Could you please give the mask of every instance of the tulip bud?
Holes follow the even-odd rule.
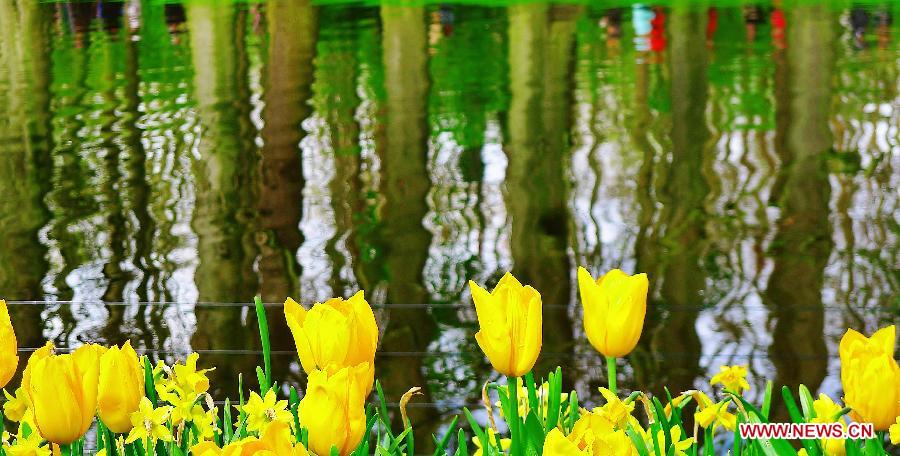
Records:
[[[318,370],[309,374],[307,391],[299,406],[300,420],[309,431],[309,448],[314,454],[325,455],[331,454],[331,448],[335,446],[341,456],[346,456],[358,446],[365,432],[366,422],[364,407],[365,396],[358,384],[359,380],[350,368],[343,368],[332,374]]]
[[[511,273],[506,273],[490,293],[471,281],[469,283],[478,319],[480,329],[475,337],[479,346],[488,358],[495,370],[509,377],[520,377],[531,371],[540,353],[542,342],[542,305],[540,293],[530,286],[523,286]]]
[[[98,392],[98,414],[103,423],[112,431],[119,434],[126,433],[132,429],[130,416],[139,409],[141,399],[144,395],[144,372],[137,355],[128,340],[121,348],[114,346],[107,351],[100,359],[99,385]]]
[[[35,421],[40,434],[44,439],[57,444],[69,444],[83,436],[92,423],[97,405],[97,391],[99,372],[99,359],[103,351],[102,347],[94,345],[84,345],[71,354],[57,355],[52,354],[36,360],[31,367],[31,375],[29,385],[29,395],[34,408]]]
[[[595,281],[586,269],[579,267],[577,274],[580,294],[584,310],[583,323],[589,341],[603,356],[616,358],[625,356],[633,350],[641,336],[646,310],[648,287],[648,280],[645,273],[630,276],[616,268]]]
[[[844,403],[852,409],[851,416],[856,422],[872,422],[876,431],[883,431],[888,429],[900,412],[900,368],[893,358],[895,339],[895,328],[893,325],[878,330],[870,339],[850,328],[840,341],[839,350],[841,361],[841,379],[845,394]]]
[[[5,300],[0,300],[0,388],[5,387],[9,382],[15,373],[18,365],[17,342],[13,326],[12,326]]]
[[[316,370],[326,370],[333,373],[342,368],[356,366],[366,362],[371,372],[371,381],[364,385],[366,392],[370,391],[374,380],[374,361],[378,340],[378,327],[372,310],[361,290],[348,300],[337,298],[330,299],[323,303],[316,303],[308,312],[292,299],[288,298],[284,305],[285,317],[294,338],[301,364],[308,374]]]

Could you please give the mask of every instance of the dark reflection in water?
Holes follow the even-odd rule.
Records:
[[[722,363],[749,364],[757,394],[766,380],[838,393],[836,343],[848,325],[867,332],[898,317],[898,90],[897,6],[889,3],[845,10],[835,6],[678,8],[536,4],[507,6],[346,6],[282,0],[225,4],[161,4],[157,1],[52,3],[0,0],[0,294],[13,302],[10,309],[24,351],[51,339],[62,348],[97,339],[115,344],[130,338],[140,350],[171,361],[197,349],[204,364],[215,365],[216,398],[236,393],[238,372],[252,385],[254,366],[261,363],[254,311],[244,304],[258,294],[269,303],[276,377],[298,385],[304,380],[278,304],[289,294],[307,304],[365,289],[384,330],[378,370],[390,401],[414,385],[426,386],[426,396],[416,399],[410,417],[425,431],[439,431],[449,413],[478,402],[482,383],[493,377],[473,338],[476,323],[466,280],[492,287],[507,269],[543,293],[544,347],[537,373],[563,364],[570,384],[586,396],[606,381],[600,357],[585,343],[573,274],[579,264],[596,273],[615,267],[649,273],[652,293],[645,336],[621,375],[624,388],[699,388]]]
[[[788,50],[787,86],[785,97],[775,101],[787,105],[778,112],[786,114],[791,121],[781,122],[783,139],[775,149],[782,164],[777,180],[779,192],[771,196],[781,212],[770,248],[774,265],[763,298],[772,312],[770,319],[774,320],[773,339],[769,352],[776,370],[774,378],[777,384],[805,384],[812,389],[817,389],[827,373],[827,365],[818,361],[828,356],[824,335],[824,312],[821,294],[825,269],[834,244],[828,218],[831,189],[825,158],[832,147],[832,138],[828,126],[828,110],[831,99],[830,81],[834,66],[832,12],[822,7],[797,7],[788,18],[794,26],[789,30],[788,39],[793,44]],[[783,406],[776,408],[774,417],[789,419],[787,411]],[[814,72],[804,70],[809,68],[817,68]]]

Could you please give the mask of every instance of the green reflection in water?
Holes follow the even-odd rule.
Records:
[[[572,270],[582,264],[597,272],[616,267],[650,273],[653,294],[645,336],[623,373],[623,387],[696,387],[723,363],[749,363],[755,378],[833,388],[836,342],[846,326],[869,330],[897,318],[897,148],[898,26],[880,19],[898,7],[874,2],[864,30],[837,21],[851,7],[844,3],[762,10],[763,23],[748,24],[744,8],[657,8],[641,23],[642,11],[572,4],[341,6],[296,1],[224,2],[38,3],[0,0],[0,295],[17,300],[76,300],[77,305],[11,306],[22,347],[35,347],[48,337],[65,346],[86,339],[125,340],[170,359],[200,348],[206,363],[217,365],[218,396],[234,392],[235,376],[259,363],[254,316],[241,307],[211,307],[203,302],[247,302],[257,293],[276,304],[289,294],[307,303],[365,288],[385,329],[378,365],[390,399],[418,384],[430,390],[411,414],[420,427],[437,429],[446,411],[477,402],[489,368],[473,339],[476,323],[465,280],[491,285],[508,269],[541,291],[545,304],[545,345],[538,373],[562,363],[572,372],[566,377],[584,394],[605,381],[599,358],[583,340]],[[302,382],[291,339],[276,305],[269,310],[279,378]]]

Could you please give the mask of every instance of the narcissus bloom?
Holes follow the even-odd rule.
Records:
[[[50,456],[52,452],[49,445],[44,443],[40,435],[36,432],[31,432],[27,437],[23,435],[21,427],[14,443],[3,442],[3,448],[7,456]]]
[[[291,412],[287,411],[288,403],[287,399],[278,401],[274,390],[269,390],[262,398],[257,392],[251,392],[249,400],[243,407],[243,411],[247,417],[247,430],[251,432],[263,432],[270,424],[275,422],[290,423],[292,419]]]
[[[332,373],[344,367],[356,366],[366,363],[373,380],[366,385],[366,392],[370,391],[374,377],[374,360],[378,342],[378,327],[372,310],[361,290],[349,299],[333,298],[323,303],[315,303],[309,311],[289,297],[284,304],[285,318],[292,333],[302,366],[308,374],[316,370],[324,370]]]
[[[837,415],[844,408],[832,400],[829,396],[823,393],[820,393],[819,397],[813,401],[813,409],[816,415],[817,416],[810,421],[814,423],[831,423],[837,421]]]
[[[366,421],[364,406],[365,396],[358,384],[358,376],[353,375],[350,368],[345,367],[334,373],[319,370],[309,373],[307,391],[299,406],[300,420],[309,431],[309,449],[319,455],[329,455],[332,447],[336,447],[340,455],[345,456],[352,452],[359,444],[365,431]]]
[[[749,390],[750,386],[746,379],[747,373],[747,367],[739,365],[730,366],[722,365],[719,372],[712,377],[710,381],[711,385],[721,384],[726,389],[734,392],[738,394],[745,390]]]
[[[699,425],[705,429],[713,425],[713,432],[721,425],[730,431],[734,431],[737,419],[736,415],[728,411],[728,401],[721,401],[721,402],[705,406],[698,406],[698,410],[695,414],[695,420]]]
[[[153,405],[147,397],[141,399],[138,411],[134,412],[130,417],[133,427],[124,443],[131,443],[137,441],[145,442],[148,439],[155,443],[158,439],[165,442],[169,442],[174,439],[172,434],[166,425],[171,410],[171,406],[164,406],[154,409]]]
[[[636,345],[641,335],[645,318],[649,283],[645,273],[630,276],[617,269],[612,270],[595,281],[585,268],[579,266],[577,275],[581,299],[584,311],[583,320],[584,328],[588,339],[595,349],[607,357],[623,357],[630,353]]]
[[[138,410],[141,400],[144,396],[144,372],[136,353],[128,340],[121,348],[115,346],[111,347],[100,359],[100,366],[98,400],[98,413],[100,418],[107,427],[115,433],[126,433],[132,429],[130,415]]]
[[[71,354],[57,355],[50,355],[35,361],[31,368],[29,386],[29,396],[33,406],[36,425],[43,439],[59,444],[67,444],[73,442],[85,434],[93,420],[97,406],[97,399],[99,368],[99,359],[104,349],[95,345],[84,345]]]
[[[476,335],[476,341],[489,360],[496,371],[511,377],[519,377],[531,371],[540,353],[542,342],[542,304],[540,294],[530,286],[523,286],[511,273],[506,273],[490,293],[473,282],[469,282],[480,328]]]
[[[5,301],[0,299],[0,388],[5,387],[9,382],[15,373],[18,365],[17,342],[13,327],[8,313],[8,309]]]
[[[893,325],[878,330],[869,338],[852,329],[848,330],[840,341],[839,350],[841,361],[841,378],[845,394],[844,401],[848,407],[852,408],[851,416],[855,421],[873,423],[876,430],[883,431],[888,429],[900,413],[900,368],[893,358],[895,339],[895,329]]]
[[[694,438],[681,439],[682,435],[680,426],[675,426],[670,429],[671,441],[666,440],[666,434],[664,430],[659,430],[657,434],[657,442],[658,440],[661,452],[666,452],[666,448],[672,447],[667,454],[671,454],[674,456],[687,456],[686,450],[690,449],[694,442]]]
[[[617,395],[607,388],[600,387],[598,390],[607,402],[601,407],[596,410],[614,426],[618,429],[625,430],[632,416],[631,414],[635,408],[635,403],[629,403],[627,404],[616,396]]]
[[[24,419],[33,422],[33,418],[26,417],[26,415],[31,412],[32,407],[30,399],[27,392],[23,387],[19,387],[12,396],[7,390],[3,390],[6,401],[3,405],[3,412],[7,419],[15,422],[19,422]]]

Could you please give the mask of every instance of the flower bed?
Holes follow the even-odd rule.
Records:
[[[546,382],[536,383],[532,371],[542,346],[542,304],[539,292],[506,274],[491,292],[469,282],[480,328],[475,338],[494,368],[508,378],[506,384],[486,383],[483,393],[488,423],[479,423],[468,410],[453,420],[446,434],[434,437],[437,454],[518,455],[614,455],[673,456],[725,454],[744,455],[883,455],[900,442],[900,369],[894,357],[895,327],[889,326],[868,337],[849,329],[840,342],[843,406],[821,393],[817,399],[802,385],[796,395],[786,387],[777,392],[769,381],[761,405],[750,404],[741,394],[749,389],[744,366],[725,366],[710,380],[718,393],[714,398],[694,390],[659,398],[639,391],[622,398],[617,391],[616,361],[632,352],[642,334],[649,282],[645,274],[630,276],[616,269],[595,280],[586,269],[578,268],[578,278],[587,339],[607,359],[609,387],[598,389],[604,405],[590,410],[580,407],[577,392],[562,392],[562,369],[550,373]],[[197,353],[172,366],[139,357],[128,342],[121,346],[83,345],[69,354],[56,354],[49,342],[30,356],[24,368],[21,385],[7,395],[3,410],[7,421],[16,423],[14,433],[4,433],[2,451],[9,455],[85,454],[87,433],[96,444],[98,455],[319,455],[415,454],[414,423],[407,418],[406,406],[420,388],[414,386],[400,399],[401,429],[392,429],[384,396],[374,374],[379,331],[372,310],[361,291],[348,299],[335,298],[306,309],[288,297],[283,310],[309,381],[301,394],[291,385],[289,397],[278,398],[277,379],[272,379],[268,327],[261,301],[256,302],[265,365],[256,369],[260,390],[218,407],[209,392],[208,368],[200,368]],[[5,302],[0,300],[0,386],[7,386],[19,366],[16,340]],[[795,425],[782,434],[768,423],[773,401],[783,401]],[[716,448],[717,434],[732,434],[726,448]],[[875,431],[870,435],[841,439],[852,429]],[[366,407],[366,398],[375,390],[380,405]],[[799,452],[785,436],[799,436]],[[764,432],[751,439],[741,433]],[[830,439],[815,433],[825,430]],[[468,432],[457,424],[468,423]]]

